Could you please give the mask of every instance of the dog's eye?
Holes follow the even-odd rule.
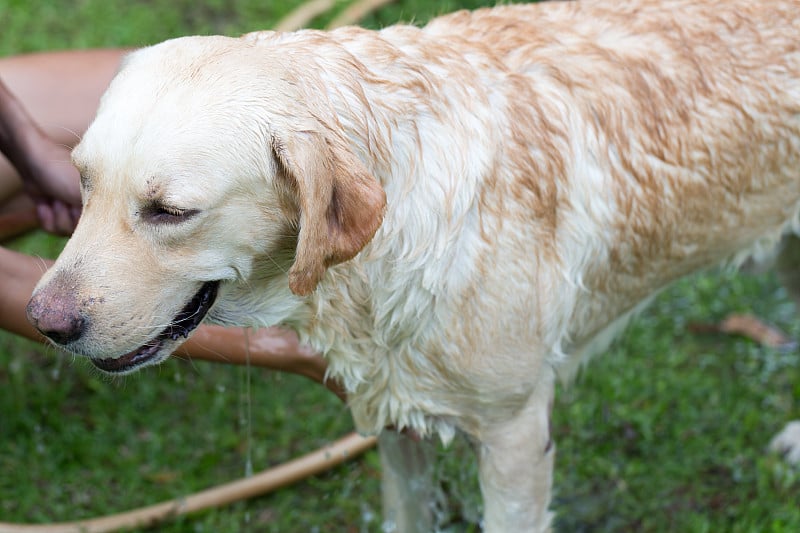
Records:
[[[192,209],[184,209],[161,204],[155,204],[145,209],[145,217],[148,222],[159,224],[174,224],[183,222],[198,214],[200,210]]]

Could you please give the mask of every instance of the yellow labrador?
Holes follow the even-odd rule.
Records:
[[[375,434],[388,426],[449,440],[458,429],[475,441],[488,532],[544,531],[548,528],[554,447],[548,427],[554,384],[603,348],[653,295],[683,275],[715,265],[780,260],[788,279],[799,265],[786,260],[800,228],[800,0],[602,0],[498,7],[440,17],[422,29],[399,25],[375,32],[350,27],[330,32],[254,33],[238,38],[188,36],[130,54],[104,97],[97,116],[73,155],[81,174],[85,209],[75,234],[36,290],[28,308],[30,320],[59,346],[88,357],[106,372],[124,373],[163,361],[202,320],[239,325],[287,324],[329,359],[329,374],[343,382],[358,429]],[[416,453],[402,437],[385,437],[387,482],[388,519],[401,531],[429,528],[409,478],[426,476],[425,452]],[[786,433],[781,442],[792,453],[800,449],[796,433]]]

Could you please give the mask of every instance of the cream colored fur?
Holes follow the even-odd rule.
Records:
[[[653,295],[683,275],[718,265],[771,259],[780,252],[782,238],[800,229],[800,1],[702,0],[607,0],[504,7],[442,16],[422,29],[399,25],[377,32],[348,27],[330,32],[254,33],[240,38],[189,36],[132,53],[104,97],[97,116],[73,156],[84,177],[85,212],[74,235],[33,296],[37,307],[74,290],[87,327],[67,348],[95,358],[120,356],[155,337],[206,281],[223,280],[210,320],[233,325],[287,324],[328,358],[330,376],[343,382],[358,429],[374,434],[389,426],[448,441],[458,429],[475,441],[485,505],[485,531],[540,531],[547,528],[553,454],[549,420],[554,384],[603,348]],[[422,529],[399,506],[392,518],[403,530]],[[183,339],[167,342],[150,364],[164,359]],[[165,206],[182,215],[171,218],[152,214]],[[796,435],[787,448],[800,449]]]

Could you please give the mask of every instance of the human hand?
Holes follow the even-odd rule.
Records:
[[[40,223],[46,231],[61,235],[69,235],[76,225],[81,211],[81,202],[78,170],[70,163],[70,151],[68,147],[56,143],[37,130],[29,133],[27,141],[26,162],[17,166],[23,178],[24,189],[34,201]]]
[[[8,158],[22,179],[25,190],[33,199],[36,205],[38,217],[43,228],[51,232],[66,235],[72,232],[77,222],[81,207],[78,171],[70,164],[70,150],[66,146],[58,144],[48,137],[33,120],[22,105],[0,80],[0,152]]]

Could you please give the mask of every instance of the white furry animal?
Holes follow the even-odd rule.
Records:
[[[73,238],[34,292],[28,311],[33,324],[64,348],[89,357],[103,370],[122,373],[164,360],[205,316],[216,323],[243,325],[287,324],[329,359],[329,375],[344,384],[358,429],[375,434],[388,426],[449,440],[458,429],[475,443],[485,507],[484,530],[494,533],[547,530],[554,448],[548,427],[554,384],[600,350],[653,295],[681,276],[715,265],[788,258],[800,226],[800,0],[599,0],[499,7],[440,17],[425,27],[393,26],[377,32],[348,27],[330,32],[254,33],[238,38],[189,36],[131,53],[105,95],[96,118],[73,155],[83,178],[84,212]],[[430,527],[418,502],[395,503],[407,478],[425,471],[400,454],[386,453],[390,520],[405,531]],[[798,296],[797,262],[778,260]],[[800,445],[796,431],[778,442],[796,455]],[[406,447],[413,443],[387,433],[382,444]]]

